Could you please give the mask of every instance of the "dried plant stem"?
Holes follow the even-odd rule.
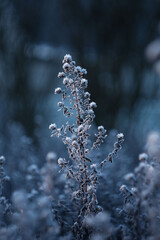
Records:
[[[83,163],[83,187],[82,185],[83,193],[83,198],[84,196],[83,203],[86,208],[87,198],[87,170],[86,172],[87,168],[85,157],[84,149],[83,138],[81,138],[81,142],[80,144],[82,152],[82,156],[80,153],[80,159],[82,159]],[[73,87],[74,85],[75,94],[75,98],[77,109],[76,107],[77,111],[77,126],[79,126],[81,121],[81,118],[79,106],[79,101],[77,93],[77,89],[74,83]]]

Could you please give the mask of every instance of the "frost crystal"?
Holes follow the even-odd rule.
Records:
[[[63,63],[70,63],[72,60],[72,58],[70,54],[67,54],[64,56]]]
[[[59,87],[55,89],[55,94],[60,94],[62,91],[63,90]]]
[[[81,82],[81,86],[85,88],[87,88],[88,82],[86,79],[82,79]]]
[[[120,141],[123,137],[124,139],[124,134],[123,133],[119,133],[118,135],[117,133],[117,137]]]
[[[71,67],[69,63],[64,63],[63,66],[64,71],[67,72],[69,71]]]
[[[66,76],[63,80],[63,84],[66,85],[69,83],[69,80]]]
[[[54,123],[52,124],[50,124],[49,129],[54,130],[56,129],[56,124]]]
[[[58,75],[59,78],[61,78],[65,77],[65,73],[63,72],[59,72]]]
[[[91,102],[90,105],[91,108],[96,108],[97,106],[98,105],[94,102]]]

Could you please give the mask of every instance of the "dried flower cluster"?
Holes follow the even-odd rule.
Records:
[[[58,164],[61,168],[61,170],[65,170],[68,178],[73,178],[76,182],[76,188],[71,197],[76,200],[79,207],[79,213],[77,221],[73,224],[73,231],[75,231],[78,239],[82,239],[85,236],[83,223],[86,216],[100,212],[102,209],[98,204],[96,192],[96,187],[98,183],[98,176],[97,163],[93,163],[90,157],[90,154],[93,149],[98,149],[105,139],[107,137],[105,128],[103,126],[99,126],[96,134],[95,135],[96,138],[91,147],[89,137],[90,137],[89,130],[91,128],[91,124],[95,117],[94,110],[97,106],[95,102],[92,102],[90,98],[91,94],[86,91],[88,80],[84,77],[87,73],[86,69],[76,66],[76,63],[72,59],[70,54],[65,55],[62,63],[64,72],[59,72],[58,77],[63,80],[64,89],[57,87],[55,90],[55,94],[61,95],[61,101],[56,105],[59,107],[59,111],[63,111],[63,113],[67,118],[71,117],[75,119],[74,123],[70,124],[68,120],[66,124],[59,127],[53,122],[49,127],[52,132],[52,136],[56,136],[61,138],[63,142],[67,147],[69,155],[69,160],[60,157],[58,160]],[[107,156],[112,163],[112,159],[118,152],[124,139],[123,133],[117,134],[118,142],[115,143],[113,152]],[[100,165],[101,167],[108,159],[104,159]]]
[[[160,187],[159,180],[160,173],[159,164],[155,163],[148,159],[148,155],[145,153],[141,153],[139,157],[140,162],[138,167],[135,168],[134,173],[129,173],[124,176],[128,186],[124,185],[121,186],[120,191],[122,192],[124,199],[123,209],[120,211],[120,215],[124,218],[124,222],[122,226],[123,238],[127,237],[127,239],[148,239],[148,235],[152,239],[159,240],[160,232],[158,228],[159,224],[159,217],[160,205],[158,200],[160,192],[159,194]]]

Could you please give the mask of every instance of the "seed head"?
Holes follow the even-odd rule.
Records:
[[[59,158],[58,161],[58,165],[61,167],[65,167],[63,166],[67,165],[67,163],[65,159],[63,158]]]
[[[91,102],[90,104],[90,108],[96,108],[97,106],[98,105],[94,102]]]
[[[124,192],[127,192],[127,186],[126,185],[122,185],[120,188],[120,191],[122,192],[126,191]]]
[[[64,71],[67,72],[70,70],[71,66],[69,63],[64,63],[63,66]]]
[[[62,107],[64,104],[62,102],[58,102],[57,105],[58,107]]]
[[[81,132],[84,128],[82,124],[78,127],[78,132]]]
[[[78,66],[76,67],[74,72],[77,73],[81,73],[82,69],[80,66]]]
[[[60,94],[62,91],[63,90],[59,87],[55,89],[55,94]]]
[[[83,74],[87,74],[87,70],[83,68],[82,70],[81,70]]]
[[[58,74],[58,78],[62,78],[65,77],[65,73],[63,72],[59,72]]]
[[[119,140],[120,140],[124,138],[124,134],[122,133],[121,133],[117,134],[118,141]]]
[[[49,129],[51,130],[55,130],[56,128],[56,124],[54,123],[52,124],[50,124]]]
[[[85,92],[84,95],[85,98],[90,98],[91,94],[89,92]]]
[[[63,80],[63,84],[66,85],[69,83],[69,80],[66,76]]]
[[[87,80],[83,78],[81,81],[81,86],[85,88],[87,88],[88,82]]]
[[[67,137],[65,138],[66,142],[70,142],[71,140],[71,138],[69,137]]]
[[[64,57],[62,64],[63,63],[68,63],[72,62],[72,58],[70,54],[66,54]]]
[[[88,113],[90,115],[94,114],[94,112],[91,108],[90,110],[89,108]]]
[[[106,132],[105,128],[103,126],[99,126],[98,129],[98,130],[100,133],[101,134],[105,134]]]

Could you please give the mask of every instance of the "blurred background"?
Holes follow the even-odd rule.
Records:
[[[87,77],[89,81],[88,90],[91,94],[92,98],[97,104],[95,125],[104,125],[107,130],[116,129],[125,134],[126,144],[128,150],[133,157],[137,157],[144,148],[148,134],[160,131],[160,92],[159,59],[160,45],[159,40],[160,0],[136,0],[132,1],[126,0],[100,0],[96,1],[86,0],[27,0],[0,0],[0,7],[0,133],[0,153],[8,157],[12,167],[15,158],[26,159],[31,162],[43,159],[47,152],[55,149],[59,152],[61,147],[50,136],[48,127],[51,122],[63,122],[63,116],[57,113],[57,100],[54,94],[54,88],[59,86],[58,72],[61,71],[61,63],[64,55],[70,53],[77,64],[87,69],[88,73]]]

